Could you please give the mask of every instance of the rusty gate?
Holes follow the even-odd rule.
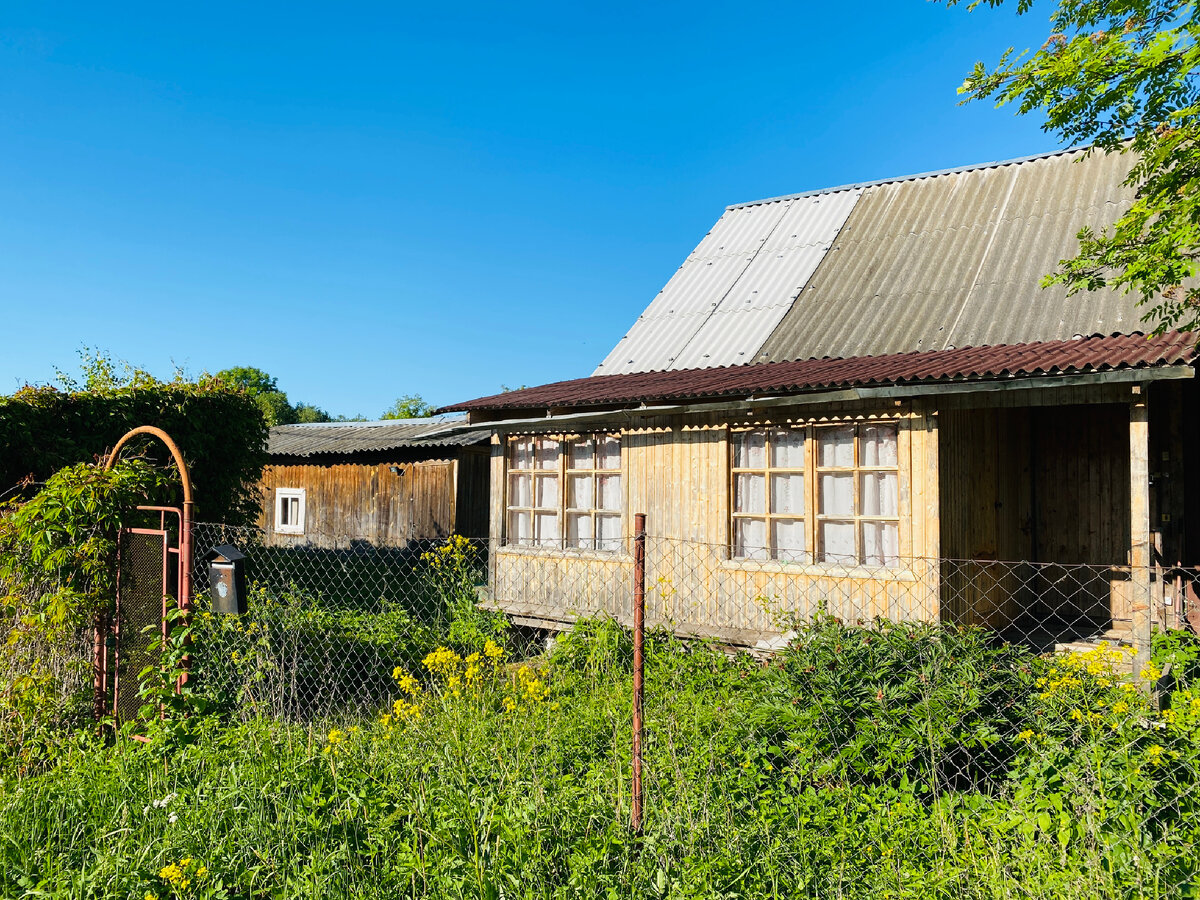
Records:
[[[183,507],[139,506],[137,511],[157,515],[157,527],[132,527],[123,529],[119,535],[116,601],[111,612],[102,614],[96,622],[94,652],[94,711],[98,719],[111,715],[117,725],[136,720],[141,707],[140,674],[148,667],[160,665],[161,643],[168,636],[168,610],[176,605],[186,617],[190,606],[191,528],[192,501],[190,480],[181,452],[168,435],[156,427],[141,426],[124,435],[109,455],[106,467],[111,469],[122,447],[137,434],[154,435],[167,445],[179,470],[183,489]],[[176,687],[181,687],[187,674],[183,674]]]

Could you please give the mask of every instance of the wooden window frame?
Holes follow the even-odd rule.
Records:
[[[774,425],[761,427],[730,430],[730,501],[731,523],[730,546],[731,558],[752,560],[759,559],[801,564],[810,563],[813,559],[809,538],[811,515],[808,502],[809,484],[810,435],[807,426]],[[772,476],[777,474],[802,475],[804,479],[804,495],[801,512],[777,513],[772,511]],[[802,522],[805,529],[805,541],[804,560],[781,560],[772,553],[773,526],[778,522]],[[771,432],[805,430],[804,468],[774,466]],[[737,540],[737,524],[739,520],[760,521],[765,522],[765,557],[734,556]],[[737,483],[739,475],[763,475],[763,512],[737,512]],[[760,432],[764,433],[764,467],[738,466],[734,436]]]
[[[600,547],[596,545],[595,523],[598,518],[617,518],[622,539],[624,535],[625,509],[624,494],[626,479],[622,436],[619,432],[600,431],[580,433],[507,435],[504,444],[504,496],[503,547],[525,551],[564,551],[598,553],[608,555],[620,552],[623,548],[623,540],[619,538],[614,546]],[[619,510],[606,510],[594,505],[588,509],[569,507],[569,477],[573,475],[590,474],[592,478],[593,504],[599,501],[599,476],[614,475],[620,478],[622,502]],[[588,437],[594,441],[592,464],[598,463],[596,453],[601,440],[612,437],[618,441],[619,465],[612,469],[571,469],[571,445]],[[593,527],[591,548],[568,546],[568,524],[570,515],[590,515]],[[534,505],[537,498],[537,481],[539,471],[543,478],[554,478],[559,486],[556,507],[541,507]],[[512,477],[515,473],[530,475],[530,506],[512,506]],[[545,542],[537,533],[537,514],[556,514],[558,525],[558,538]],[[531,469],[513,469],[512,448],[518,441],[532,441]],[[552,468],[537,468],[538,445],[544,441],[555,441],[558,445],[556,465]],[[513,534],[513,513],[527,513],[530,518],[530,541],[518,543]]]
[[[305,533],[306,519],[306,489],[300,488],[275,488],[273,508],[274,532],[281,534],[292,534],[301,535]],[[297,522],[283,522],[284,503],[293,500],[297,500]]]
[[[776,424],[739,427],[729,429],[729,523],[728,550],[730,559],[739,562],[768,562],[774,564],[811,566],[833,569],[862,568],[899,569],[903,563],[904,529],[910,526],[910,515],[904,505],[905,485],[911,463],[901,451],[905,446],[903,421],[897,417],[861,420]],[[894,473],[896,486],[896,516],[863,515],[860,496],[862,475],[872,473]],[[896,464],[892,466],[861,466],[862,429],[870,427],[892,427],[896,434]],[[821,474],[850,475],[853,483],[853,515],[830,515],[821,513]],[[776,513],[771,510],[771,475],[780,473],[804,475],[803,513]],[[888,523],[896,526],[897,552],[894,562],[864,562],[863,525],[872,523]],[[819,466],[820,434],[840,428],[853,428],[853,464],[849,467]],[[837,522],[853,524],[856,557],[852,560],[822,560],[822,523]],[[804,465],[803,469],[773,466],[771,432],[780,430],[805,432]],[[780,521],[803,521],[805,533],[805,547],[802,560],[782,559],[772,550],[773,524]],[[737,512],[737,477],[742,474],[762,474],[764,481],[764,512]],[[765,554],[761,557],[737,555],[737,522],[740,518],[765,522]],[[764,432],[764,466],[757,467],[737,466],[736,436]]]

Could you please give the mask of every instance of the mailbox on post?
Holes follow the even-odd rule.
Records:
[[[208,564],[208,576],[211,607],[213,613],[232,614],[242,614],[246,612],[246,594],[244,568],[245,554],[232,545],[220,545],[209,551],[205,557]]]

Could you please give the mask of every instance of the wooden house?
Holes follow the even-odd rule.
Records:
[[[1129,207],[1128,156],[1068,152],[731,205],[592,375],[453,405],[491,433],[490,595],[496,605],[531,623],[551,625],[598,612],[629,618],[633,562],[629,543],[635,513],[647,514],[648,618],[685,631],[750,644],[782,628],[780,614],[808,617],[823,609],[845,620],[939,620],[982,625],[1042,643],[1133,633],[1144,652],[1151,622],[1178,623],[1181,609],[1164,565],[1200,563],[1200,524],[1188,527],[1199,496],[1194,336],[1174,333],[1147,340],[1132,298],[1106,289],[1072,296],[1039,280],[1075,251],[1080,227],[1105,227]]]
[[[490,464],[487,436],[456,431],[462,418],[438,418],[273,426],[268,439],[269,464],[265,467],[260,485],[264,503],[260,523],[268,546],[344,547],[355,543],[391,548],[437,539],[453,533],[483,538],[487,533]]]

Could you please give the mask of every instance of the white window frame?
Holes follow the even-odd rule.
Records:
[[[274,502],[274,529],[276,533],[285,534],[304,534],[306,519],[306,489],[300,488],[276,488]],[[292,500],[297,500],[296,522],[284,522],[284,508],[290,508]]]

